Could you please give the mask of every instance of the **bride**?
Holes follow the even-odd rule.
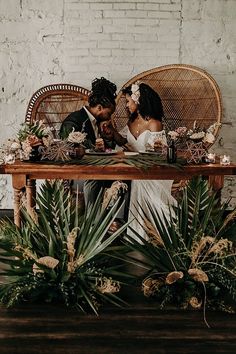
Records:
[[[143,83],[137,83],[123,89],[123,93],[125,94],[127,103],[126,105],[130,115],[128,123],[119,133],[128,140],[127,147],[129,151],[136,151],[140,152],[145,151],[147,146],[153,146],[158,141],[166,144],[166,137],[162,125],[163,109],[160,97],[151,87]],[[131,184],[130,204],[128,220],[133,220],[130,224],[128,234],[136,239],[135,234],[132,229],[136,231],[141,237],[148,239],[144,227],[144,222],[145,218],[152,222],[152,217],[147,204],[150,204],[156,209],[161,219],[163,219],[163,213],[168,219],[169,213],[169,206],[175,204],[175,200],[171,194],[171,189],[173,180],[133,180]]]

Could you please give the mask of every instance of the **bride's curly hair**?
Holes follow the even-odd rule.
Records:
[[[95,107],[96,105],[100,104],[105,108],[115,107],[116,103],[115,100],[117,96],[116,93],[117,88],[116,85],[103,77],[99,79],[97,78],[92,81],[92,87],[91,92],[88,99],[89,104],[91,107]]]
[[[143,83],[139,83],[139,89],[140,95],[138,101],[138,110],[141,116],[145,119],[153,118],[161,122],[164,117],[163,105],[162,104],[161,99],[157,92],[148,85]],[[130,85],[122,90],[123,94],[127,94],[131,96],[132,94],[132,85]]]

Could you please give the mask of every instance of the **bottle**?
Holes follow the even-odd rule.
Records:
[[[170,163],[175,163],[177,159],[177,153],[176,149],[175,142],[172,138],[171,141],[167,149],[167,162]]]

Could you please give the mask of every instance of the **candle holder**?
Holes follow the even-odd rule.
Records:
[[[14,164],[15,160],[15,154],[11,153],[9,153],[4,156],[4,160],[5,164]]]
[[[223,165],[230,165],[230,156],[228,155],[221,155],[220,158],[220,164]]]
[[[215,159],[216,157],[215,153],[207,153],[205,159],[206,162],[209,163],[215,163]]]

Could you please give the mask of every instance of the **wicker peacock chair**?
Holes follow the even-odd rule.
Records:
[[[127,124],[128,118],[128,112],[126,108],[126,101],[125,97],[122,93],[122,89],[138,81],[142,82],[147,84],[157,91],[162,100],[164,111],[164,118],[163,123],[165,131],[173,130],[183,125],[189,129],[192,128],[195,121],[199,127],[206,128],[215,123],[220,123],[222,119],[222,104],[220,91],[218,86],[214,79],[205,71],[197,67],[188,65],[178,64],[173,64],[155,68],[141,73],[137,75],[124,84],[118,94],[116,110],[112,118],[114,127],[119,131]],[[188,182],[183,181],[175,181],[172,191],[175,195]],[[222,187],[222,179],[217,177],[210,183],[218,189],[220,184]],[[220,124],[215,127],[214,135],[217,136],[219,130]]]
[[[45,125],[51,127],[54,138],[58,138],[61,124],[68,115],[73,112],[81,109],[87,102],[90,91],[82,87],[70,84],[52,84],[41,88],[34,93],[31,98],[28,105],[25,118],[25,123],[30,124],[39,120],[43,120]],[[30,205],[31,206],[35,206],[35,192],[32,188],[32,181],[29,180],[26,188]],[[71,180],[65,180],[64,182],[65,188],[70,188],[71,184]],[[82,189],[82,183],[79,188]]]
[[[55,138],[59,137],[58,136],[58,132],[63,121],[71,112],[79,110],[88,101],[89,90],[75,85],[67,84],[53,84],[41,88],[34,93],[29,102],[26,113],[25,120],[26,123],[33,123],[34,121],[43,120],[45,124],[51,127]]]
[[[206,71],[196,67],[188,65],[177,64],[159,67],[140,73],[131,79],[123,86],[118,95],[117,100],[117,106],[116,111],[113,116],[113,123],[119,132],[126,124],[128,120],[128,113],[126,109],[126,102],[125,97],[122,93],[122,89],[138,81],[142,82],[147,84],[157,91],[161,98],[163,105],[165,118],[164,119],[164,126],[166,130],[172,130],[180,126],[185,126],[191,129],[195,120],[197,125],[203,128],[207,128],[212,124],[217,122],[220,123],[222,118],[222,107],[220,91],[216,82]],[[216,127],[214,134],[217,135],[219,127]]]

